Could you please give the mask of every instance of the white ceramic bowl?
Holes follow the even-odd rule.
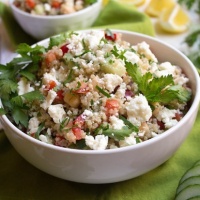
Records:
[[[123,33],[123,38],[133,44],[134,43],[145,41],[150,45],[153,52],[160,61],[169,61],[182,67],[182,68],[190,80],[190,84],[193,94],[192,104],[188,112],[178,124],[157,137],[133,146],[125,147],[117,149],[103,150],[78,150],[62,148],[41,142],[27,135],[15,127],[8,119],[5,115],[0,118],[0,120],[7,136],[13,146],[18,152],[22,156],[33,165],[43,171],[54,176],[67,180],[86,183],[109,183],[121,181],[133,178],[141,175],[157,167],[170,158],[180,146],[190,132],[197,115],[200,98],[200,81],[198,73],[193,65],[186,56],[174,48],[154,38],[140,34],[126,31],[114,30],[115,31]],[[47,38],[39,43],[41,46],[47,44],[48,40]]]
[[[13,3],[14,0],[10,0],[10,6],[14,16],[17,21],[24,31],[31,35],[33,37],[38,40],[44,39],[51,36],[58,34],[59,34],[68,30],[78,30],[90,27],[95,21],[99,15],[102,5],[102,0],[98,0],[97,2],[86,8],[77,12],[70,14],[62,15],[48,16],[32,15],[17,8]]]

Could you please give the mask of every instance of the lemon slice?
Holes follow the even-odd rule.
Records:
[[[187,30],[190,23],[190,19],[188,15],[179,4],[175,4],[175,5],[164,10],[163,11],[160,16],[159,19],[159,23],[162,28],[166,31],[173,33],[178,33],[183,32]]]
[[[163,10],[172,6],[176,3],[175,2],[174,0],[151,0],[145,11],[147,14],[153,17],[157,17],[161,14]]]
[[[137,6],[141,6],[142,5],[147,1],[145,0],[114,0],[116,1],[130,5]]]

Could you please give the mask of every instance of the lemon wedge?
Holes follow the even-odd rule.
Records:
[[[160,14],[159,19],[158,21],[163,30],[173,33],[178,33],[183,32],[187,30],[190,23],[190,19],[189,16],[186,11],[184,11],[182,7],[178,4],[174,4],[174,6],[168,8],[163,10],[164,11]]]
[[[109,1],[110,0],[103,0],[102,2],[103,6],[107,5]]]
[[[141,6],[142,5],[147,1],[145,0],[116,0],[116,1],[130,5],[137,6]]]
[[[147,14],[153,17],[157,17],[161,14],[163,10],[172,6],[176,3],[175,2],[174,0],[151,0],[148,5],[145,11]]]

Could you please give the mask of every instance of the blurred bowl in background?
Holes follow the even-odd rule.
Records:
[[[14,16],[16,20],[25,32],[32,36],[33,37],[38,40],[44,39],[51,36],[70,30],[78,30],[90,27],[95,21],[99,15],[100,12],[102,7],[102,0],[97,0],[97,2],[79,11],[73,13],[60,15],[48,15],[44,16],[40,15],[34,15],[27,12],[23,11],[18,8],[13,4],[14,0],[10,0],[10,6]]]

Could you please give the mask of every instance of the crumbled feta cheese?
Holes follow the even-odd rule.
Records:
[[[170,75],[174,75],[175,73],[175,68],[172,64],[168,62],[163,62],[165,63],[162,63],[158,65],[158,69],[155,73],[158,77]]]
[[[95,136],[95,138],[92,136],[90,136],[86,135],[85,137],[85,141],[87,146],[94,150],[105,150],[108,144],[108,136],[100,135]]]
[[[66,113],[64,109],[62,104],[58,104],[54,105],[50,105],[48,109],[48,112],[50,116],[53,120],[55,123],[61,123],[66,115]]]
[[[184,85],[189,82],[189,79],[187,77],[183,76],[177,76],[176,78],[175,76],[174,82],[175,84]]]
[[[127,90],[126,85],[125,83],[121,83],[115,94],[116,97],[122,99],[125,97],[126,91]]]
[[[54,90],[49,90],[46,98],[42,104],[40,104],[40,108],[41,107],[45,110],[51,105],[55,98],[56,98],[57,94]]]
[[[130,102],[127,102],[126,105],[127,115],[128,115],[127,119],[135,125],[138,126],[140,126],[142,122],[148,121],[152,115],[152,111],[150,105],[149,107],[148,102],[145,96],[141,94],[139,94],[130,100]]]
[[[121,129],[125,126],[124,122],[120,119],[113,115],[109,118],[109,120],[113,129]]]
[[[158,136],[158,134],[154,132],[151,132],[152,136],[153,137],[154,137]]]
[[[89,33],[91,34],[84,34],[84,40],[86,44],[87,44],[90,49],[92,49],[97,48],[100,42],[104,36],[104,31],[94,31],[94,30]]]
[[[166,128],[169,128],[175,125],[178,122],[175,118],[174,120],[175,116],[175,115],[178,111],[174,109],[169,109],[163,106],[159,109],[159,111],[155,113],[155,117],[160,121],[162,121],[165,125]]]
[[[94,116],[93,115],[93,112],[89,110],[85,109],[87,110],[84,110],[83,114],[82,112],[82,116],[85,118]]]
[[[123,140],[119,141],[120,148],[121,147],[127,146],[134,145],[138,142],[136,142],[135,133],[133,133],[128,137],[127,137]]]
[[[18,95],[22,95],[29,92],[34,91],[34,88],[30,86],[30,83],[26,80],[28,79],[23,78],[22,77],[18,83]]]
[[[173,119],[165,123],[165,128],[169,129],[170,128],[176,125],[178,122],[176,119]]]
[[[139,60],[140,59],[139,56],[134,53],[135,52],[126,51],[124,54],[125,57],[127,61],[132,63],[133,64],[137,63]]]
[[[154,54],[151,52],[149,44],[146,43],[146,42],[142,42],[137,45],[138,47],[138,52],[145,55],[147,58],[155,62],[157,62],[158,61]]]
[[[50,12],[51,11],[51,7],[49,3],[45,3],[44,6],[44,8],[46,12]]]
[[[105,74],[102,80],[103,80],[105,88],[110,92],[115,91],[113,90],[123,82],[122,78],[118,75],[114,74]]]
[[[28,125],[29,132],[32,133],[36,133],[38,129],[39,125],[39,121],[37,117],[34,117],[30,118]]]
[[[39,140],[41,140],[43,142],[48,143],[48,139],[47,136],[41,134],[40,136],[39,134]]]
[[[59,83],[55,76],[55,74],[53,75],[50,73],[45,73],[43,76],[43,80],[42,78],[43,84],[47,84],[51,81],[55,81],[55,82],[58,86]]]
[[[66,80],[67,74],[67,70],[63,67],[62,66],[58,69],[53,68],[51,69],[49,74],[55,77],[54,81],[55,80],[56,80],[56,84],[59,85],[60,83],[58,82],[62,82]]]
[[[51,136],[51,129],[49,127],[47,130],[47,135],[50,136]]]

